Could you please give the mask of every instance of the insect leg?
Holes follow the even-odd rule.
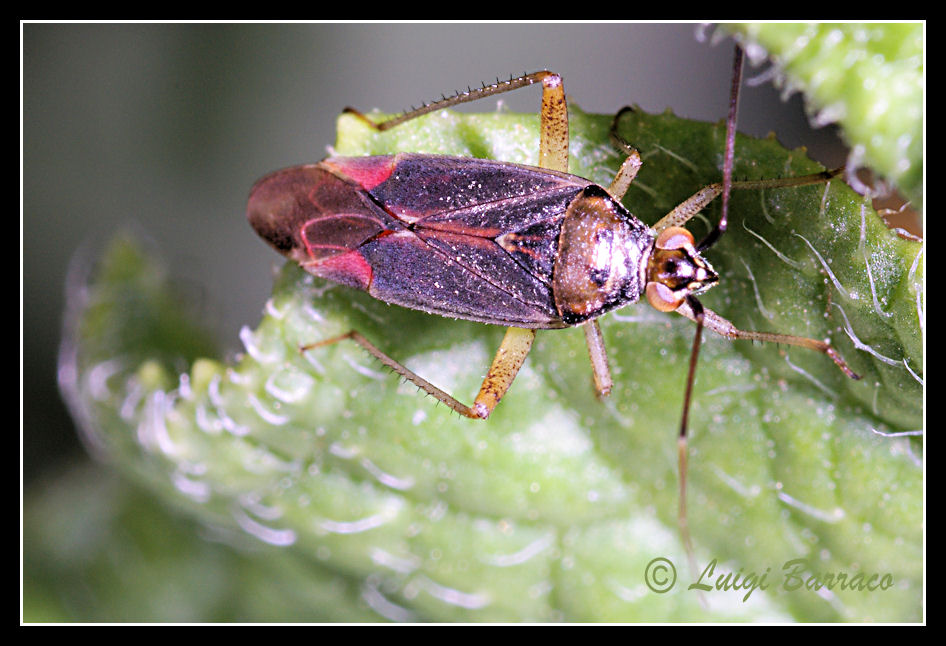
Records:
[[[588,349],[593,371],[596,390],[600,396],[607,396],[610,392],[613,385],[604,342],[600,328],[596,320],[592,319],[582,325],[584,330]]]
[[[411,110],[391,119],[378,123],[353,107],[345,107],[344,112],[354,115],[376,130],[383,131],[393,128],[405,122],[435,111],[511,91],[537,83],[541,83],[543,87],[540,134],[540,152],[539,167],[567,173],[568,147],[568,123],[567,108],[562,80],[560,75],[544,70],[458,93]]]
[[[672,226],[681,226],[697,214],[723,192],[723,184],[719,182],[702,188],[689,198],[681,203],[654,225],[654,229],[658,232]],[[741,181],[732,182],[731,189],[736,190],[743,189],[756,190],[795,187],[823,183],[827,182],[844,172],[844,167],[803,176],[785,178]],[[700,244],[699,249],[705,248],[710,245],[705,242]],[[714,241],[717,236],[711,235]]]
[[[611,138],[614,143],[625,152],[627,156],[608,189],[609,194],[618,201],[622,201],[628,189],[641,167],[642,163],[639,152],[629,143],[617,134],[617,126],[622,115],[626,112],[634,110],[629,106],[625,106],[615,116],[612,121],[611,132]]]
[[[822,341],[799,336],[743,330],[739,329],[729,321],[707,308],[702,308],[702,317],[705,327],[720,335],[730,339],[741,339],[784,344],[806,348],[824,353],[833,360],[838,367],[849,377],[855,379],[860,378],[846,363],[839,353],[830,345]],[[696,321],[696,315],[688,302],[684,302],[676,311],[682,315]]]
[[[300,352],[304,352],[348,339],[352,340],[383,364],[455,411],[467,417],[485,420],[498,403],[510,386],[528,354],[535,336],[534,330],[509,327],[472,407],[464,404],[446,392],[438,388],[380,350],[356,330],[352,330],[344,334],[301,347]]]
[[[460,104],[474,101],[511,91],[537,83],[542,82],[548,77],[558,77],[560,84],[562,78],[546,69],[535,73],[528,74],[476,88],[454,94],[410,110],[390,119],[377,123],[353,107],[346,107],[343,112],[351,114],[363,120],[366,124],[379,131],[388,130],[408,121],[423,115]]]
[[[535,330],[509,327],[478,393],[471,410],[473,414],[468,416],[486,419],[510,387],[529,352],[535,337]]]

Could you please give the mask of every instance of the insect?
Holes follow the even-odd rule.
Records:
[[[774,180],[732,182],[735,117],[743,55],[737,47],[722,182],[703,187],[651,227],[637,219],[620,203],[642,164],[639,152],[615,133],[622,111],[615,115],[611,138],[628,155],[608,188],[568,173],[568,117],[562,77],[546,70],[445,98],[379,124],[353,109],[345,109],[382,131],[432,111],[541,83],[539,168],[480,159],[411,154],[350,158],[338,157],[274,172],[258,181],[249,196],[248,219],[258,234],[280,252],[316,276],[365,291],[381,301],[444,316],[506,326],[507,331],[472,405],[464,404],[389,357],[356,330],[305,346],[304,351],[351,339],[384,364],[463,416],[485,420],[507,391],[530,351],[537,330],[580,326],[584,330],[597,392],[604,397],[613,387],[607,355],[597,317],[643,298],[658,311],[678,313],[696,322],[679,433],[680,504],[678,518],[685,543],[690,547],[686,523],[686,459],[687,421],[703,326],[725,337],[795,345],[825,353],[850,377],[858,378],[835,349],[823,341],[796,336],[742,330],[700,303],[697,297],[718,282],[719,276],[702,254],[726,231],[729,190],[779,188],[828,182],[842,170]],[[699,243],[683,225],[721,195],[722,218]]]

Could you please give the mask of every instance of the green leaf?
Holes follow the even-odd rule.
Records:
[[[752,58],[757,61],[769,56],[779,73],[774,82],[790,91],[802,90],[813,122],[823,125],[837,121],[858,165],[869,166],[896,185],[920,209],[923,205],[923,177],[924,25],[920,22],[908,23],[762,23],[732,24],[724,27],[741,35]]]
[[[24,622],[58,622],[81,621],[108,622],[370,621],[377,615],[359,602],[358,582],[348,580],[297,553],[242,537],[220,526],[207,527],[165,507],[152,490],[129,485],[128,481],[97,467],[86,465],[66,471],[53,485],[32,494],[24,503]]]
[[[259,328],[241,335],[247,352],[233,364],[201,358],[181,377],[164,354],[147,361],[150,339],[113,333],[135,326],[165,339],[163,325],[183,327],[166,314],[163,297],[129,317],[122,297],[160,275],[128,241],[115,244],[80,303],[68,393],[89,437],[128,475],[202,523],[255,537],[285,554],[286,563],[306,562],[333,576],[312,577],[312,587],[343,584],[359,597],[337,596],[337,609],[313,608],[313,618],[349,618],[366,609],[379,619],[426,621],[691,621],[695,620],[916,621],[922,617],[922,456],[919,440],[877,434],[919,429],[922,421],[922,246],[893,236],[865,201],[837,181],[825,186],[734,194],[730,230],[709,254],[724,283],[705,297],[706,305],[740,326],[831,339],[863,379],[850,381],[823,354],[705,337],[691,413],[690,524],[699,568],[716,563],[711,586],[721,573],[766,575],[769,590],[716,590],[697,597],[677,532],[676,436],[693,326],[678,316],[659,314],[642,303],[602,318],[616,388],[607,401],[596,400],[581,331],[540,331],[534,350],[510,391],[487,422],[466,420],[396,378],[354,344],[344,342],[300,355],[298,347],[356,328],[394,358],[463,401],[471,401],[503,333],[501,328],[437,317],[382,304],[363,293],[318,281],[290,263],[281,272]],[[633,213],[650,224],[703,185],[719,179],[724,127],[635,112],[621,121],[621,134],[641,149],[645,165],[625,200]],[[460,115],[443,111],[378,136],[352,118],[340,118],[337,155],[405,150],[484,156],[535,164],[538,142],[536,115]],[[572,171],[607,185],[620,160],[608,144],[609,117],[572,110]],[[780,149],[774,141],[739,140],[736,176],[768,177],[817,171],[800,152]],[[805,558],[811,572],[891,575],[887,590],[783,590],[783,564]],[[647,588],[644,571],[659,556],[676,564],[677,585],[660,595]],[[295,578],[282,591],[296,601],[310,592]]]

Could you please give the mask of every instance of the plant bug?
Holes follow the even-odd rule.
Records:
[[[427,113],[535,84],[542,84],[539,168],[481,159],[412,154],[326,159],[319,163],[280,170],[259,180],[250,193],[247,218],[258,234],[280,252],[316,276],[365,291],[381,301],[444,316],[506,326],[507,331],[472,405],[464,404],[382,352],[356,330],[302,347],[305,352],[349,338],[391,369],[465,417],[486,419],[511,385],[530,350],[537,330],[582,326],[598,394],[608,395],[613,382],[597,317],[643,298],[658,311],[679,313],[697,323],[684,394],[678,445],[680,479],[679,522],[684,544],[690,549],[686,509],[687,422],[703,327],[729,338],[779,343],[813,349],[828,355],[848,377],[858,378],[834,348],[824,341],[789,335],[742,330],[700,303],[698,296],[716,284],[720,278],[702,254],[726,231],[729,190],[781,188],[824,183],[836,177],[842,169],[776,180],[732,181],[736,112],[743,54],[736,48],[722,181],[702,188],[650,227],[637,219],[620,203],[642,164],[639,153],[615,133],[623,110],[614,117],[611,137],[628,155],[608,188],[567,173],[569,139],[567,106],[561,77],[549,71],[536,72],[446,98],[377,124],[352,108],[345,109],[379,130],[386,130]],[[699,243],[683,225],[722,195],[721,219]]]

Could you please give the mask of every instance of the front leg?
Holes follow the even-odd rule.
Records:
[[[852,371],[838,352],[829,344],[825,342],[800,336],[743,330],[737,328],[734,324],[707,308],[702,309],[702,321],[704,326],[720,335],[730,339],[741,339],[782,344],[806,348],[824,353],[833,360],[838,367],[850,378],[857,379],[861,377]],[[686,301],[675,310],[680,314],[696,322],[697,315]]]

